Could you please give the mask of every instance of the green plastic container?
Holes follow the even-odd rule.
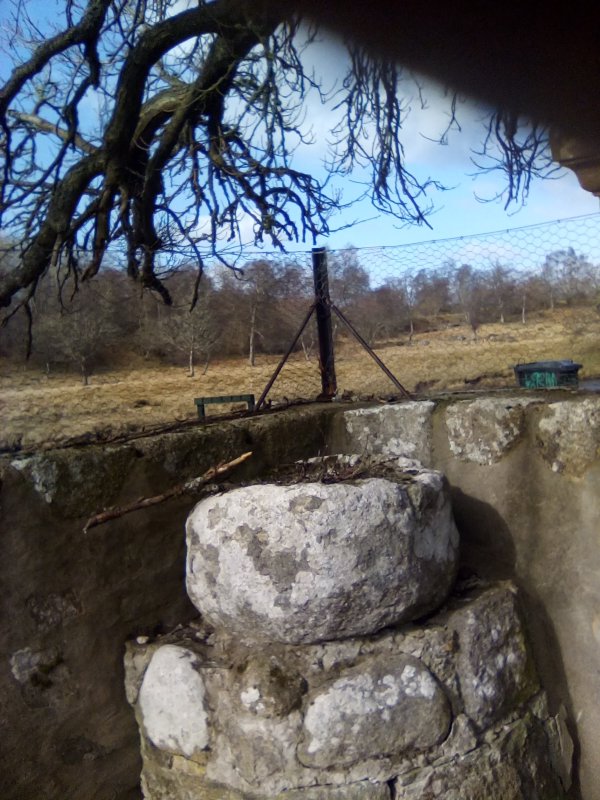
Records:
[[[568,387],[578,387],[578,372],[582,365],[571,360],[559,360],[557,361],[545,361],[525,363],[514,366],[515,375],[519,386],[529,389],[534,389]]]

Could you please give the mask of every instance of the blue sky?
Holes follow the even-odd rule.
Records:
[[[525,207],[505,210],[502,200],[482,203],[475,196],[492,197],[502,190],[502,177],[489,174],[474,176],[476,169],[471,161],[472,150],[480,145],[483,136],[482,109],[464,101],[459,109],[462,132],[452,131],[447,145],[439,146],[426,139],[440,134],[447,122],[447,99],[441,89],[431,84],[425,86],[428,109],[421,111],[414,86],[407,84],[407,94],[412,111],[406,122],[403,140],[410,169],[422,178],[432,177],[450,188],[447,192],[434,192],[430,195],[436,210],[429,218],[431,229],[424,226],[402,226],[392,217],[377,213],[366,199],[337,214],[329,220],[334,232],[317,243],[336,249],[352,244],[358,247],[400,244],[459,236],[523,226],[600,211],[599,200],[580,188],[574,175],[564,169],[559,180],[534,180]],[[302,147],[297,154],[297,166],[314,174],[320,174],[333,119],[331,109],[320,107],[314,99],[308,103],[306,118],[314,139],[312,147]],[[307,58],[329,88],[339,82],[344,66],[344,52],[335,42],[328,40],[314,46]],[[42,30],[65,9],[65,0],[29,0],[28,8]],[[12,5],[11,0],[0,0],[0,39],[10,37],[12,29],[8,20]],[[346,202],[363,190],[351,179],[346,179],[338,185]],[[292,245],[289,250],[307,250],[307,245]],[[7,71],[0,65],[0,77],[5,77]],[[187,0],[179,0],[180,7]]]
[[[463,98],[457,108],[462,131],[452,130],[444,146],[430,140],[439,137],[448,124],[449,100],[443,88],[420,77],[427,108],[423,111],[414,84],[406,80],[406,101],[411,109],[405,124],[405,131],[402,139],[410,169],[421,178],[431,177],[450,188],[443,192],[432,191],[430,197],[436,209],[428,219],[431,229],[424,226],[403,226],[388,215],[376,214],[370,204],[364,201],[343,212],[331,220],[332,228],[357,221],[350,229],[334,232],[322,243],[336,249],[349,243],[359,247],[400,244],[459,236],[531,225],[600,211],[600,200],[582,189],[572,171],[562,169],[557,173],[558,179],[534,179],[525,205],[504,209],[504,199],[484,202],[477,198],[493,198],[504,189],[503,177],[496,173],[479,174],[472,160],[484,137],[485,108]],[[333,83],[343,71],[344,52],[333,40],[326,40],[314,46],[313,58],[315,70]],[[326,109],[314,108],[311,114],[316,142],[311,155],[306,151],[303,155],[309,169],[318,170],[333,117]],[[342,188],[345,199],[356,190],[348,180]]]
[[[340,223],[356,219],[357,223],[350,229],[332,233],[324,244],[336,249],[350,243],[358,247],[399,244],[466,235],[526,226],[600,211],[599,199],[582,189],[573,173],[562,169],[560,179],[554,180],[533,179],[526,206],[505,210],[503,201],[480,202],[476,195],[493,198],[502,188],[501,178],[488,175],[472,176],[475,171],[465,147],[468,143],[472,148],[479,143],[476,136],[470,139],[464,133],[455,135],[466,137],[463,143],[451,143],[446,147],[438,147],[444,152],[439,157],[431,156],[431,175],[452,188],[445,192],[436,192],[431,196],[436,210],[428,219],[432,229],[421,226],[399,226],[390,216],[378,215],[374,220],[372,207],[364,202],[339,215]]]

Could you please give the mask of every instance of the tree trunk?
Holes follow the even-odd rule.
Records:
[[[304,336],[302,336],[300,340],[301,345],[306,362],[310,361],[312,350],[315,342],[311,340],[309,345],[306,344]]]
[[[249,349],[248,362],[249,366],[254,367],[255,365],[255,347],[256,325],[256,320],[257,306],[255,303],[252,308],[249,337]]]
[[[189,366],[188,377],[192,378],[195,377],[194,349],[194,340],[192,337],[192,341],[190,345],[189,352]]]
[[[526,295],[523,295],[522,300],[522,309],[521,320],[523,325],[527,324],[526,323]]]
[[[87,359],[84,355],[80,359],[80,365],[82,377],[82,386],[89,386],[89,375],[87,367]]]

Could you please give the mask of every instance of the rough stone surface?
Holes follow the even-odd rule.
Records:
[[[512,591],[500,586],[495,589],[484,592],[466,607],[452,614],[447,624],[457,631],[459,640],[458,669],[462,696],[466,713],[479,727],[486,727],[506,714],[509,709],[517,707],[540,688],[516,605],[516,598]]]
[[[491,734],[490,740],[465,756],[451,761],[442,762],[399,777],[396,783],[396,796],[405,800],[558,800],[567,797],[557,775],[553,772],[548,755],[549,742],[544,728],[531,715],[527,714],[522,718]]]
[[[0,501],[2,612],[0,690],[0,797],[11,800],[33,797],[48,800],[129,800],[140,780],[139,734],[124,696],[120,663],[125,639],[169,628],[197,614],[184,592],[182,527],[189,510],[188,497],[132,514],[82,537],[81,529],[87,515],[105,507],[160,493],[203,472],[213,464],[252,449],[255,454],[233,478],[245,480],[281,463],[338,448],[333,437],[345,430],[343,403],[294,408],[250,419],[187,429],[183,432],[138,439],[123,447],[86,446],[39,453],[45,464],[34,471],[14,468],[14,454],[0,460]],[[595,398],[570,393],[563,420],[568,427],[580,404],[587,403],[577,452],[561,466],[546,444],[553,442],[538,425],[547,407],[565,396],[558,391],[534,394],[541,404],[527,407],[524,440],[491,466],[461,460],[450,453],[444,417],[452,398],[439,402],[434,413],[433,465],[449,474],[464,543],[470,527],[479,550],[468,563],[483,575],[496,557],[496,542],[507,544],[502,575],[516,576],[526,590],[524,604],[540,671],[554,708],[566,703],[569,729],[577,736],[577,777],[584,800],[600,800],[600,705],[589,700],[600,695],[600,675],[597,671],[600,628],[598,521],[600,514],[600,459],[593,460]],[[442,682],[456,712],[460,714],[460,697],[451,686],[453,671],[453,636],[438,628],[435,643],[421,631],[410,634],[410,649]],[[332,670],[353,666],[358,652],[374,648],[371,641],[348,640],[316,647]],[[196,764],[182,757],[169,755],[170,762]],[[23,680],[14,678],[11,661]],[[452,733],[441,747],[450,746]],[[223,786],[215,797],[225,797]]]
[[[26,685],[32,680],[41,680],[43,673],[48,674],[57,666],[62,662],[60,651],[57,647],[51,647],[44,650],[34,651],[29,648],[25,648],[15,651],[11,656],[9,662],[13,677],[22,685]]]
[[[402,456],[415,459],[427,466],[431,466],[431,448],[432,416],[435,405],[431,400],[351,410],[344,413],[344,420],[348,447],[353,452],[387,456]]]
[[[209,742],[206,710],[204,706],[205,693],[203,680],[196,666],[196,658],[189,649],[166,644],[155,652],[145,673],[139,694],[139,708],[144,728],[148,737],[156,747],[190,757],[207,747]]]
[[[81,601],[72,589],[61,593],[52,593],[45,595],[35,593],[30,595],[26,602],[29,613],[39,631],[44,633],[65,624],[81,615],[82,611]]]
[[[512,584],[502,583],[469,590],[451,598],[447,606],[421,626],[411,624],[371,636],[307,645],[264,645],[259,649],[246,648],[229,638],[214,636],[213,645],[193,646],[204,681],[210,747],[188,759],[172,753],[168,746],[152,746],[142,726],[143,783],[147,800],[285,800],[388,800],[387,788],[396,780],[398,798],[448,797],[459,800],[565,800],[555,768],[561,745],[557,722],[550,716],[543,693],[530,697],[532,685],[528,670],[515,668],[508,656],[521,646],[521,624]],[[501,676],[490,695],[491,713],[485,714],[463,687],[508,665],[512,677],[504,682]],[[128,696],[136,697],[135,689],[157,644],[128,644]],[[481,640],[472,636],[471,621],[482,630]],[[476,649],[476,656],[466,660],[464,649]],[[486,632],[492,634],[492,645],[484,645]],[[180,635],[187,642],[191,633],[182,629]]]
[[[293,787],[301,787],[315,782],[314,776],[304,772],[296,757],[296,751],[302,723],[301,711],[297,710],[282,718],[262,718],[244,712],[240,705],[227,697],[215,698],[218,723],[212,753],[207,765],[207,779],[247,792],[272,795]]]
[[[579,475],[583,474],[600,455],[600,398],[591,398],[581,402],[564,401],[548,405],[538,423],[537,439],[543,458],[551,467],[554,472],[563,472]]]
[[[483,465],[490,465],[500,460],[519,439],[523,435],[525,421],[524,408],[537,401],[528,398],[478,398],[474,400],[461,401],[447,407],[445,418],[450,449],[453,454],[463,460]]]
[[[384,756],[428,749],[440,743],[448,733],[450,721],[450,709],[444,693],[430,672],[417,659],[406,657],[379,659],[356,667],[317,692],[310,698],[304,720],[303,738],[298,751],[300,760],[308,766],[323,767],[352,764],[357,761]]]
[[[155,496],[251,449],[253,455],[231,478],[245,481],[290,460],[310,457],[324,450],[332,419],[341,412],[331,404],[298,407],[262,416],[206,425],[190,425],[170,434],[146,435],[124,444],[90,444],[0,457],[0,572],[2,625],[0,631],[0,795],[3,800],[134,800],[139,794],[141,763],[138,727],[123,692],[122,663],[124,642],[132,637],[169,629],[198,615],[185,592],[185,520],[193,503],[187,495],[115,520],[85,536],[81,532],[87,517],[109,506],[126,504],[144,496]],[[11,658],[23,681],[16,680],[11,668]]]
[[[306,689],[306,683],[301,674],[295,671],[273,654],[267,656],[257,655],[250,659],[238,670],[239,676],[239,698],[244,709],[260,716],[273,717],[283,717],[299,706]]]
[[[478,743],[477,734],[471,721],[466,715],[461,713],[454,719],[451,730],[441,749],[443,756],[454,757],[463,756],[476,748]]]
[[[212,781],[206,778],[204,766],[177,756],[162,760],[155,754],[151,768],[144,771],[142,778],[144,797],[153,800],[267,800],[336,800],[391,800],[391,789],[387,783],[379,783],[366,780],[340,785],[332,785],[310,786],[298,789],[292,789],[268,795],[260,792],[247,793]]]
[[[423,470],[413,475],[405,475],[402,483],[376,478],[334,484],[254,485],[204,500],[195,507],[187,522],[187,589],[191,600],[210,623],[247,641],[309,642],[372,633],[388,625],[420,615],[442,603],[454,580],[458,540],[443,477],[438,473]]]
[[[284,792],[277,796],[275,800],[391,800],[391,791],[389,785],[368,781],[360,781],[353,783],[337,786],[330,785],[326,786],[307,787],[303,789]]]
[[[567,726],[567,713],[564,705],[561,705],[558,712],[550,721],[550,727],[554,735],[551,736],[552,750],[552,762],[556,773],[559,777],[563,786],[568,791],[572,785],[573,761],[575,749],[573,740]]]
[[[76,457],[69,451],[35,454],[26,458],[20,457],[13,460],[11,466],[24,474],[37,493],[47,504],[58,508],[65,517],[71,518],[90,513],[102,507],[101,503],[114,500],[135,460],[135,453],[132,447],[107,447],[103,449],[91,449],[78,453]]]

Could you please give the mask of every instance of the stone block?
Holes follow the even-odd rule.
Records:
[[[516,708],[536,692],[539,686],[511,584],[503,584],[483,592],[472,600],[466,607],[455,612],[449,617],[448,625],[458,633],[457,667],[465,712],[480,728],[484,728],[501,718],[512,708]]]
[[[106,447],[81,450],[55,450],[47,453],[39,452],[27,457],[20,457],[11,461],[11,466],[23,474],[39,496],[67,519],[80,517],[92,513],[113,501],[118,495],[126,477],[135,462],[135,450],[131,447]]]
[[[234,695],[216,698],[215,733],[211,756],[207,764],[207,777],[212,781],[255,794],[273,795],[289,788],[298,788],[314,782],[314,776],[305,774],[295,755],[301,730],[302,718],[300,710],[296,710],[285,716],[267,718],[247,713]]]
[[[421,770],[399,776],[396,782],[396,797],[408,800],[566,800],[565,791],[551,765],[548,736],[544,725],[527,711],[523,717],[490,733],[487,741],[481,743],[479,747],[466,755],[450,761],[442,760]]]
[[[543,693],[531,694],[538,686],[532,674],[513,584],[500,583],[472,589],[452,597],[446,607],[421,626],[413,623],[374,635],[337,641],[295,646],[272,644],[249,648],[230,638],[210,635],[211,643],[190,643],[194,630],[183,628],[163,638],[171,644],[157,642],[131,643],[126,663],[129,692],[142,725],[143,782],[146,800],[389,800],[389,787],[396,781],[396,797],[411,800],[448,797],[452,800],[564,800],[559,776],[568,782],[569,774],[556,719],[550,717]],[[159,697],[171,702],[156,726],[147,719],[145,692],[155,703],[157,682]],[[205,729],[189,744],[190,724],[203,715]],[[176,670],[183,671],[186,691],[176,698]],[[171,710],[184,702],[186,713],[169,716]],[[136,701],[135,687],[146,669]]]
[[[273,654],[267,655],[258,654],[247,660],[238,670],[237,686],[239,691],[239,699],[244,709],[256,715],[268,717],[284,717],[299,706],[306,689],[306,682],[302,675],[287,664],[281,661]]]
[[[209,739],[206,711],[204,705],[205,691],[203,679],[196,667],[197,661],[195,654],[186,648],[173,645],[165,645],[156,650],[146,670],[139,693],[138,705],[144,730],[152,743],[158,748],[191,757],[208,747]]]
[[[600,457],[600,400],[595,397],[579,402],[565,401],[551,404],[546,407],[544,415],[539,419],[537,430],[537,442],[543,458],[551,467],[554,472],[581,475]]]
[[[346,445],[350,451],[390,457],[404,457],[414,459],[427,466],[431,466],[432,428],[432,417],[435,405],[431,400],[406,403],[351,410],[344,413],[343,417],[346,431]]]
[[[500,460],[519,440],[525,431],[525,418],[524,409],[529,405],[538,401],[530,398],[497,398],[491,397],[457,402],[448,407],[445,414],[445,420],[451,452],[461,460],[473,462],[482,465],[490,465]]]
[[[187,588],[191,601],[215,628],[224,630],[246,642],[269,642],[306,643],[372,633],[385,627],[428,613],[444,602],[455,577],[459,539],[452,515],[446,481],[440,473],[420,469],[394,474],[388,468],[388,478],[371,477],[332,483],[263,484],[244,487],[200,502],[190,514],[187,525]]]
[[[347,672],[341,677],[322,687],[309,698],[304,719],[303,738],[298,749],[300,762],[312,767],[327,767],[350,764],[362,760],[429,749],[442,741],[448,733],[451,716],[449,705],[443,691],[430,672],[416,659],[406,656],[397,656],[370,660]]]

